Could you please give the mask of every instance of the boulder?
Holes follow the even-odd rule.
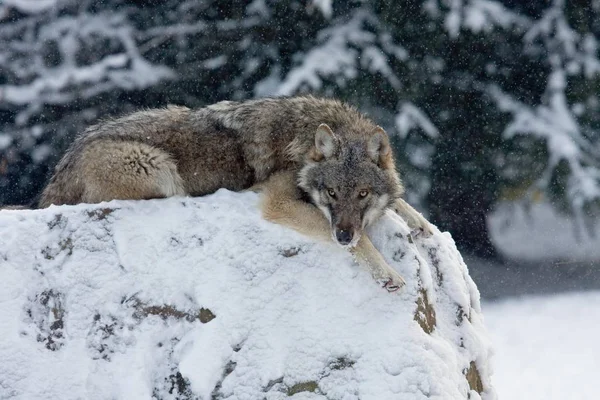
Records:
[[[263,220],[258,209],[258,194],[221,191],[202,198],[174,198],[144,201],[116,201],[94,205],[63,206],[31,211],[0,211],[0,398],[39,399],[365,399],[496,399],[490,380],[490,341],[483,322],[478,291],[449,233],[436,232],[431,238],[412,237],[405,222],[390,211],[368,231],[375,245],[407,281],[406,288],[389,294],[338,245],[314,241],[287,228]]]

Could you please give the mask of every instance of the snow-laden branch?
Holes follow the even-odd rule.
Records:
[[[162,80],[171,78],[173,74],[169,68],[151,63],[140,54],[136,40],[136,33],[123,15],[94,14],[82,13],[80,14],[63,16],[39,26],[30,23],[31,28],[24,28],[22,38],[12,41],[10,46],[0,49],[0,60],[4,60],[3,67],[13,74],[15,83],[0,85],[0,101],[11,104],[28,107],[17,120],[24,124],[30,114],[45,104],[66,104],[77,98],[89,96],[119,88],[128,90],[145,88],[153,85]],[[91,44],[109,42],[115,51],[88,62],[78,60],[78,54]],[[50,40],[56,42],[57,57],[60,62],[56,65],[48,66],[41,51]]]
[[[525,46],[536,47],[536,42],[542,43],[543,49],[550,54],[549,60],[552,65],[559,68],[563,67],[571,74],[577,74],[583,72],[585,78],[590,78],[600,73],[600,61],[597,56],[598,42],[594,35],[590,33],[583,35],[575,31],[569,24],[564,14],[564,5],[562,0],[555,0],[554,5],[545,12],[541,19],[533,23],[524,37]]]
[[[6,8],[13,7],[17,9],[22,12],[31,14],[40,13],[49,9],[56,6],[59,0],[3,0],[3,3],[0,8]]]
[[[412,129],[419,128],[431,139],[436,139],[439,135],[439,131],[424,112],[412,103],[405,103],[401,105],[400,110],[396,117],[395,122],[398,133],[402,138],[406,138]]]
[[[590,79],[598,76],[600,72],[600,62],[597,56],[597,41],[592,34],[583,35],[574,30],[569,24],[565,16],[563,0],[555,0],[552,6],[538,20],[532,21],[523,38],[524,51],[534,55],[540,55],[544,58],[540,61],[549,63],[552,71],[549,76],[545,93],[542,97],[539,105],[532,106],[536,101],[526,104],[492,84],[489,94],[496,100],[500,110],[511,114],[513,118],[504,131],[504,138],[509,139],[517,135],[528,135],[543,139],[548,151],[548,158],[545,169],[536,182],[531,185],[531,191],[539,189],[548,190],[558,169],[565,165],[568,167],[564,195],[580,226],[584,223],[584,210],[600,198],[600,142],[595,128],[578,119],[578,107],[570,103],[567,97],[568,87],[568,77],[579,76],[583,79]]]
[[[442,0],[444,7],[448,9],[444,19],[444,25],[449,34],[453,37],[458,36],[462,27],[475,33],[492,31],[495,27],[509,28],[513,26],[518,27],[527,27],[530,23],[530,19],[511,11],[499,2],[491,0]],[[432,16],[440,13],[439,7],[436,6],[434,1],[430,1],[427,9]]]
[[[547,101],[539,106],[532,107],[516,100],[496,87],[489,90],[501,110],[512,114],[513,118],[504,131],[504,135],[506,139],[519,135],[532,135],[544,140],[548,149],[549,158],[545,171],[535,184],[538,188],[546,189],[556,168],[561,161],[567,161],[570,171],[568,180],[567,195],[574,210],[579,209],[589,202],[600,198],[600,155],[593,151],[594,145],[581,135],[579,124],[567,102],[564,90],[564,71],[554,71],[549,82]]]
[[[312,0],[312,6],[316,7],[326,18],[331,18],[331,17],[333,13],[333,0]]]
[[[298,59],[297,66],[290,71],[280,84],[276,93],[278,95],[290,95],[298,92],[303,89],[318,90],[322,88],[324,79],[333,79],[338,86],[344,86],[346,81],[357,77],[360,70],[366,70],[374,74],[379,73],[386,78],[391,86],[396,89],[400,89],[401,85],[399,78],[395,75],[388,63],[387,55],[380,48],[377,35],[371,31],[365,29],[365,24],[377,22],[367,10],[358,10],[349,21],[323,30],[319,35],[319,44]]]

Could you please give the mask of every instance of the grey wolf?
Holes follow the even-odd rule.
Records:
[[[430,225],[422,216],[402,199],[403,189],[395,164],[388,137],[384,130],[354,108],[337,100],[302,96],[289,98],[271,98],[237,102],[226,101],[198,109],[179,107],[141,111],[119,118],[105,121],[89,128],[76,139],[57,166],[51,180],[41,195],[39,206],[44,207],[54,204],[94,203],[116,199],[145,199],[175,196],[202,196],[223,188],[238,191],[249,189],[262,192],[262,212],[267,220],[285,225],[314,237],[334,241],[350,249],[361,264],[367,266],[375,278],[391,291],[396,290],[404,284],[402,277],[387,264],[363,232],[364,228],[378,219],[386,209],[391,208],[403,216],[411,228],[431,233]]]

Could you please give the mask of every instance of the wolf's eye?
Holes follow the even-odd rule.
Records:
[[[327,189],[327,192],[330,197],[335,198],[335,191],[332,189]]]
[[[364,198],[369,194],[369,191],[367,190],[362,190],[360,191],[359,192],[359,197]]]

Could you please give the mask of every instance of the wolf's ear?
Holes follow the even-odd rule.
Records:
[[[378,125],[375,131],[369,139],[367,146],[368,154],[375,162],[379,164],[384,161],[384,159],[388,157],[391,152],[391,148],[390,146],[388,137],[384,129],[379,126]]]
[[[331,129],[327,124],[321,124],[317,129],[315,136],[315,146],[318,152],[326,158],[330,158],[337,150],[338,144],[338,140],[334,133]]]

